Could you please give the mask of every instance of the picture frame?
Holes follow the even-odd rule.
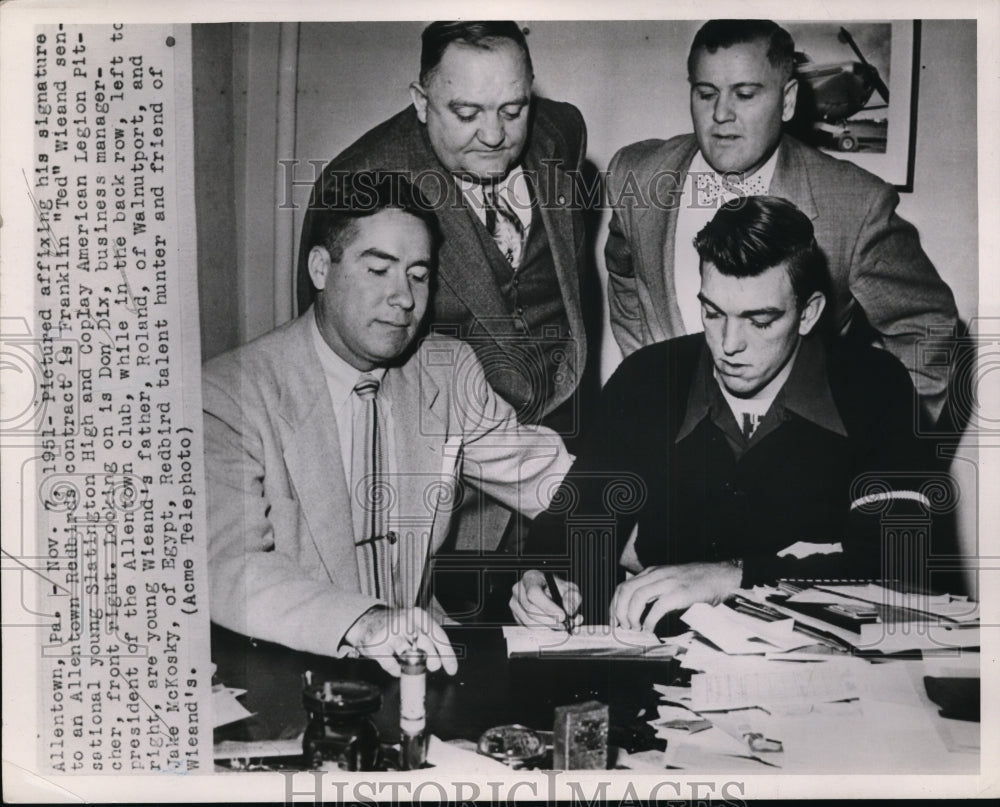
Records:
[[[796,136],[834,157],[852,162],[878,176],[902,192],[913,192],[913,184],[920,63],[920,20],[897,20],[893,21],[791,22],[786,24],[796,43],[796,74],[799,80],[798,103],[789,129]],[[889,99],[883,97],[882,86],[888,91]]]

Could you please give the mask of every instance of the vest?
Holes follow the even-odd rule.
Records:
[[[469,211],[495,281],[510,317],[509,337],[493,348],[503,351],[504,361],[496,362],[487,373],[488,382],[516,409],[519,422],[529,424],[542,423],[547,402],[555,396],[557,376],[562,386],[567,372],[573,380],[580,374],[576,364],[576,352],[547,234],[536,203],[532,208],[531,224],[519,267],[516,273],[507,262],[484,225],[473,211]]]

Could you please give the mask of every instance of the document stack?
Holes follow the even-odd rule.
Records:
[[[658,737],[667,740],[664,763],[669,768],[711,772],[896,773],[966,772],[978,769],[979,722],[945,719],[931,699],[942,681],[970,683],[978,696],[979,658],[979,605],[961,597],[902,594],[876,585],[783,586],[756,590],[726,605],[693,605],[681,618],[696,633],[678,662],[690,676],[689,685],[653,685],[660,697],[657,718],[650,721]]]

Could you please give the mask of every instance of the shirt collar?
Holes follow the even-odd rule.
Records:
[[[311,320],[311,331],[316,352],[323,370],[334,405],[339,406],[347,401],[360,377],[367,374],[353,367],[331,349],[324,339],[318,327],[315,316]],[[375,368],[368,373],[381,382],[386,372],[386,368]]]
[[[514,192],[524,181],[524,172],[521,165],[517,165],[500,181],[494,184],[499,194],[506,195]],[[454,178],[459,187],[463,192],[467,192],[471,191],[481,193],[482,191],[483,183],[472,180],[456,174],[455,173]]]
[[[815,336],[802,341],[785,385],[778,391],[775,403],[827,430],[846,437],[847,431],[834,402],[827,375],[826,352],[820,338]],[[714,367],[707,344],[703,341],[688,397],[685,415],[674,442],[679,442],[692,433],[699,423],[714,411],[714,407],[726,405],[714,373]]]
[[[526,174],[522,166],[517,165],[509,172],[506,177],[495,185],[496,195],[506,200],[515,213],[526,225],[530,223],[533,201]],[[483,209],[484,201],[483,184],[455,175],[454,179],[462,194],[471,201],[481,218],[485,216]]]
[[[820,427],[845,437],[849,436],[833,399],[827,371],[827,357],[826,350],[819,336],[813,336],[802,341],[796,361],[788,380],[780,393],[785,408],[811,421]]]
[[[777,162],[780,144],[765,163],[753,175],[740,177],[744,182],[752,177],[758,177],[765,188],[770,189]],[[708,163],[699,149],[695,154],[688,170],[688,175],[693,177],[701,173],[713,172],[721,181],[722,177]]]

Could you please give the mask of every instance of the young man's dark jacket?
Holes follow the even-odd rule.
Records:
[[[842,344],[830,348],[816,337],[803,339],[789,378],[750,440],[745,441],[714,377],[711,357],[703,334],[696,334],[645,347],[625,359],[603,390],[594,429],[549,510],[535,520],[527,546],[550,555],[552,567],[567,557],[567,537],[576,543],[569,575],[583,586],[601,585],[610,589],[597,599],[606,601],[614,582],[609,576],[635,524],[639,524],[635,549],[642,567],[700,561],[743,561],[743,587],[773,583],[780,578],[882,579],[882,532],[886,516],[911,515],[921,522],[927,519],[926,485],[932,465],[929,448],[914,434],[914,388],[902,364],[885,350]],[[800,542],[841,549],[799,559],[779,552]]]

